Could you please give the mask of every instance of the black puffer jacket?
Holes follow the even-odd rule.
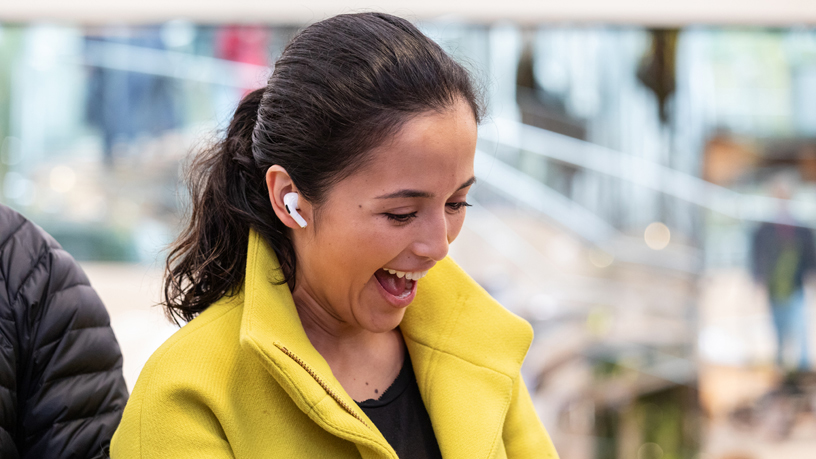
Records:
[[[122,373],[122,357],[103,304],[74,260],[58,243],[40,228],[6,206],[0,205],[0,276],[2,280],[0,291],[0,459],[92,458],[101,454],[103,445],[109,441],[119,422],[128,396]]]

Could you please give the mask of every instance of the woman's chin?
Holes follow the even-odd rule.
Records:
[[[384,333],[392,331],[397,328],[400,324],[404,315],[404,310],[388,317],[375,317],[371,319],[369,323],[365,325],[366,330],[373,333]],[[396,315],[399,317],[392,317]]]
[[[360,325],[368,331],[376,333],[382,333],[394,330],[401,322],[407,309],[407,305],[401,307],[397,307],[382,294],[382,288],[374,278],[373,285],[369,284],[366,294],[362,299],[361,304],[362,308],[361,315],[366,318],[360,321]],[[414,294],[410,295],[412,300],[416,290],[414,288]]]

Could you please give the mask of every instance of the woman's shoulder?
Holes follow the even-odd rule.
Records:
[[[217,438],[217,422],[212,416],[230,404],[224,398],[237,365],[244,361],[240,354],[239,338],[243,300],[241,294],[221,299],[180,329],[156,350],[141,371],[111,444],[111,457],[142,457],[143,450],[154,453],[169,449],[168,442],[183,443],[191,435],[204,435],[208,439]]]
[[[226,367],[240,352],[239,338],[243,300],[243,295],[239,294],[222,298],[176,332],[156,350],[148,360],[141,372],[134,388],[134,394],[164,386],[187,386],[201,380],[202,376],[207,375],[210,380],[216,375],[230,371]]]

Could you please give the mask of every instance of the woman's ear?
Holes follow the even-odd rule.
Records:
[[[288,227],[294,229],[299,229],[302,227],[287,211],[284,196],[289,193],[298,192],[291,178],[284,168],[278,165],[273,165],[267,171],[265,177],[271,205],[277,217]],[[310,204],[301,196],[299,196],[297,207],[296,212],[308,223],[312,221],[312,209]]]

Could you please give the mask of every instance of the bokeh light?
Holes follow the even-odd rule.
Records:
[[[671,239],[671,233],[668,227],[663,222],[654,222],[648,225],[644,233],[644,240],[648,247],[654,250],[662,250],[667,247]]]

